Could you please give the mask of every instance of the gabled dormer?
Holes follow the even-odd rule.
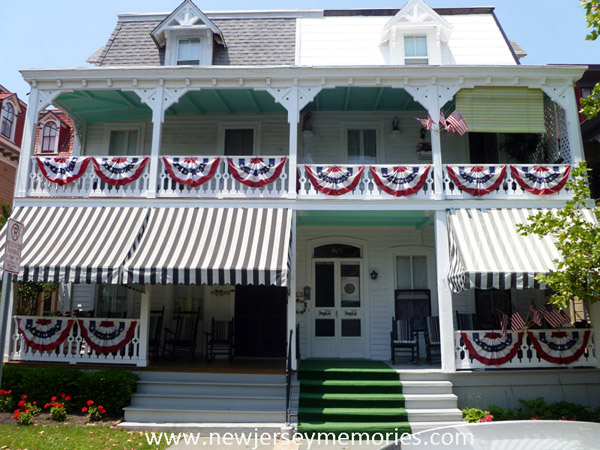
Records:
[[[415,65],[420,64],[439,65],[443,63],[442,59],[443,49],[447,44],[453,29],[452,25],[445,20],[422,0],[410,0],[383,28],[381,38],[381,45],[384,50],[387,46],[389,53],[389,63],[400,65]]]
[[[0,103],[1,110],[0,119],[0,135],[1,135],[12,142],[15,142],[16,128],[16,121],[17,117],[21,112],[21,106],[18,98],[15,93],[2,93]]]
[[[212,65],[213,51],[213,43],[225,46],[225,42],[222,34],[218,27],[190,0],[186,0],[180,5],[150,33],[159,48],[165,48],[165,65]]]

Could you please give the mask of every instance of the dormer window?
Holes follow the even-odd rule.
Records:
[[[177,55],[177,61],[176,65],[200,65],[201,58],[202,54],[202,47],[200,38],[179,38],[178,42]]]
[[[2,112],[0,133],[7,138],[11,140],[13,139],[13,127],[15,119],[14,106],[9,102],[5,102],[2,106]]]
[[[427,39],[427,35],[406,35],[404,38],[404,59],[406,65],[428,64]]]
[[[42,132],[41,146],[40,153],[57,153],[58,139],[58,128],[55,122],[50,121],[43,125]]]

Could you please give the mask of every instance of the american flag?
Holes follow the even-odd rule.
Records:
[[[468,127],[463,117],[458,111],[454,111],[446,120],[447,123],[446,130],[453,133],[457,133],[461,136],[468,131]]]
[[[512,314],[511,319],[511,330],[516,332],[517,331],[521,329],[525,326],[525,324],[524,320],[518,311],[516,311]]]
[[[416,118],[422,125],[425,129],[430,130],[433,126],[434,122],[430,115],[429,114],[427,119],[424,119]]]
[[[507,315],[503,313],[502,315],[501,324],[501,331],[502,335],[506,340],[507,336],[508,321],[508,317]]]
[[[443,111],[440,111],[440,116],[439,123],[441,127],[443,127],[447,132],[448,130],[448,125]]]
[[[553,308],[550,310],[543,308],[541,311],[543,316],[546,321],[552,328],[556,328],[563,324],[570,322],[567,316],[559,311]]]
[[[540,327],[542,326],[542,320],[539,313],[535,307],[533,303],[532,303],[529,308],[529,312],[531,313],[532,319],[531,319],[534,324]]]

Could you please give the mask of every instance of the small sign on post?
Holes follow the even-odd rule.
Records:
[[[24,228],[23,224],[12,219],[8,219],[7,226],[6,245],[4,259],[4,264],[3,268],[5,272],[16,274],[20,273],[20,268]]]

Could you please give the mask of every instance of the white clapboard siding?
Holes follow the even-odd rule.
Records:
[[[339,17],[305,18],[298,20],[299,34],[299,65],[383,65],[388,63],[388,47],[380,45],[381,32],[385,24],[390,20],[392,16],[380,17]],[[474,15],[444,15],[443,18],[452,25],[454,29],[447,46],[444,46],[442,64],[481,65],[509,65],[516,64],[511,51],[496,22],[491,14],[478,14]]]
[[[121,128],[130,124],[134,127],[144,123],[145,128],[143,144],[143,154],[147,155],[151,155],[152,129],[152,122],[149,120],[143,120],[112,122],[92,123],[87,125],[86,130],[86,135],[85,146],[82,153],[86,155],[97,156],[104,156],[108,155],[109,140],[104,136],[108,136],[106,130],[112,126],[116,125]]]

